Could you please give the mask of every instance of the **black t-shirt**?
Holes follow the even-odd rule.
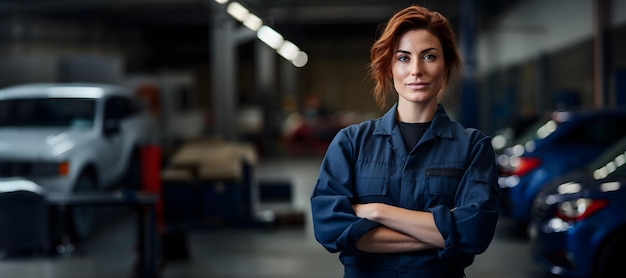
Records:
[[[428,128],[432,122],[420,123],[412,123],[398,122],[399,127],[406,147],[409,153],[413,148],[419,141],[425,132]]]

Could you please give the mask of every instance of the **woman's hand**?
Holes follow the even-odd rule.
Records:
[[[383,208],[384,210],[384,206],[388,206],[388,205],[380,203],[369,203],[365,204],[357,204],[353,205],[353,209],[358,217],[365,218],[373,221],[377,221],[377,219],[382,213]]]

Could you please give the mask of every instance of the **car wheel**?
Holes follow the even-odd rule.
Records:
[[[78,239],[83,239],[90,235],[94,231],[96,220],[96,216],[95,207],[87,206],[75,206],[71,212],[71,231],[73,236]],[[74,193],[81,193],[92,192],[95,190],[96,186],[95,178],[87,173],[83,173],[78,179],[74,187]]]
[[[623,233],[617,233],[608,240],[603,246],[602,250],[600,250],[599,255],[596,262],[594,277],[611,277],[616,273],[620,273],[623,268],[623,259],[620,257],[626,247],[626,237],[622,236]]]

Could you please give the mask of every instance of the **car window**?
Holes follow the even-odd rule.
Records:
[[[626,177],[626,135],[617,142],[612,145],[605,151],[588,164],[586,166],[587,171],[593,174],[594,178],[598,179],[606,177]]]
[[[140,108],[135,102],[128,98],[119,96],[115,96],[110,98],[106,101],[105,108],[105,115],[106,119],[122,119],[134,115],[138,113]]]
[[[544,117],[536,121],[531,125],[527,128],[526,128],[524,132],[518,135],[514,141],[515,143],[513,144],[524,144],[527,142],[532,140],[537,137],[537,133],[543,126],[547,126],[545,125],[552,120],[548,117]]]
[[[617,153],[613,159],[605,161],[604,164],[594,164],[587,166],[587,170],[591,173],[595,179],[610,178],[622,178],[626,177],[626,159],[626,153],[622,148],[622,151]]]
[[[598,117],[585,119],[575,123],[573,127],[568,130],[565,134],[559,138],[558,143],[567,144],[586,144],[609,145],[615,142],[626,135],[626,129],[621,127],[626,126],[626,117],[617,117],[613,115],[608,117]]]
[[[615,171],[608,176],[610,177],[626,177],[626,164],[623,164],[618,167],[617,167]]]
[[[10,99],[0,101],[0,127],[58,127],[89,128],[93,126],[95,111],[95,101],[92,99],[70,98],[25,98],[23,99]]]

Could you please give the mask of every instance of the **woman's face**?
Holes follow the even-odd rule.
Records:
[[[394,86],[399,96],[399,102],[409,102],[421,105],[433,104],[437,104],[437,95],[443,85],[444,79],[444,59],[442,46],[438,38],[423,28],[409,31],[402,35],[399,40],[397,46],[391,66],[391,72],[393,79]]]

